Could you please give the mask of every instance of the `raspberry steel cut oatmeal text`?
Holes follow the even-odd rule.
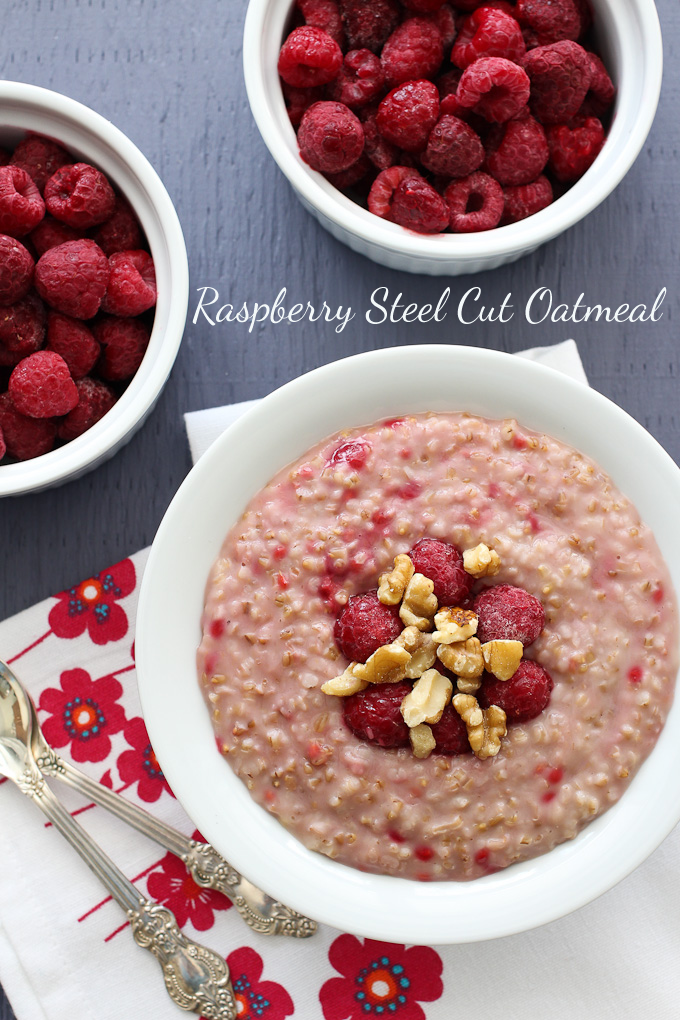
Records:
[[[670,577],[653,536],[629,501],[591,460],[558,441],[508,422],[463,415],[430,413],[396,419],[329,437],[281,472],[254,498],[227,537],[207,584],[198,672],[220,751],[254,798],[309,848],[358,869],[419,880],[469,880],[536,856],[569,839],[620,798],[657,740],[671,706],[678,663],[678,612]]]

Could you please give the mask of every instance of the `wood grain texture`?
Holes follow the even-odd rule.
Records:
[[[676,332],[680,309],[676,281],[680,244],[680,216],[670,188],[677,177],[678,141],[680,10],[676,0],[657,0],[665,39],[666,72],[659,113],[643,153],[616,192],[584,221],[531,256],[493,272],[450,280],[416,277],[378,267],[335,241],[302,209],[264,147],[250,115],[241,73],[241,37],[246,1],[113,0],[7,0],[3,6],[3,44],[0,54],[0,76],[54,88],[93,107],[127,133],[157,168],[175,203],[185,232],[191,272],[190,316],[176,366],[152,417],[121,453],[90,475],[56,490],[0,502],[0,619],[14,613],[149,544],[166,507],[190,466],[182,412],[262,395],[300,373],[343,356],[390,345],[423,342],[478,345],[509,351],[576,338],[591,383],[642,422],[676,459],[680,459],[680,417],[676,401],[680,362]],[[380,286],[419,304],[436,301],[446,285],[452,288],[450,311],[470,286],[481,286],[485,304],[498,306],[509,291],[520,307],[538,286],[550,287],[559,301],[573,304],[583,291],[587,302],[614,306],[652,301],[662,287],[669,287],[661,323],[528,326],[519,312],[509,324],[459,326],[451,312],[443,323],[368,325],[360,315],[339,335],[328,324],[262,325],[249,334],[245,325],[191,324],[199,287],[216,286],[223,302],[270,302],[286,286],[289,300],[367,309],[370,294]],[[13,1018],[8,1004],[0,1000],[0,1020]]]

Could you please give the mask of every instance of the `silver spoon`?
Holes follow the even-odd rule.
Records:
[[[93,780],[57,755],[47,742],[41,730],[33,701],[14,673],[0,662],[0,670],[11,682],[17,698],[21,701],[24,711],[32,715],[31,744],[32,755],[43,775],[58,778],[160,845],[181,859],[198,885],[220,891],[230,899],[251,928],[261,933],[306,938],[317,931],[317,923],[272,898],[244,877],[222,858],[212,846],[189,838],[129,801]]]
[[[25,795],[34,802],[74,848],[128,916],[133,936],[138,945],[149,950],[160,962],[168,994],[180,1008],[200,1014],[212,1020],[236,1020],[237,1009],[226,961],[216,953],[188,939],[181,931],[172,912],[165,907],[144,898],[80,825],[71,816],[47,785],[31,753],[33,715],[11,672],[0,663],[0,774],[13,781]]]

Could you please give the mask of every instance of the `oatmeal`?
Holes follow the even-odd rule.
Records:
[[[468,880],[543,853],[571,837],[620,798],[660,733],[671,704],[678,661],[677,604],[668,573],[652,535],[631,504],[596,465],[564,444],[516,425],[459,414],[425,414],[353,430],[327,439],[278,475],[253,500],[227,536],[208,583],[197,668],[220,749],[251,795],[308,847],[355,868],[416,879]],[[548,705],[532,720],[504,722],[497,704],[484,704],[480,695],[497,691],[499,704],[510,680],[486,675],[480,692],[478,639],[471,635],[437,646],[464,684],[446,693],[470,734],[483,727],[485,759],[433,740],[446,719],[430,726],[417,694],[406,707],[413,725],[408,746],[384,747],[357,737],[345,720],[346,704],[378,688],[399,706],[434,662],[433,639],[448,632],[453,618],[433,609],[406,557],[422,539],[440,540],[466,552],[465,567],[476,592],[514,585],[541,600],[546,625],[529,646],[517,671],[517,654],[503,633],[486,642],[484,668],[552,678]],[[379,589],[395,621],[379,644],[393,648],[390,666],[401,679],[418,648],[422,671],[414,677],[376,684],[358,675],[335,641],[335,621],[351,597]],[[435,679],[420,687],[424,706]]]

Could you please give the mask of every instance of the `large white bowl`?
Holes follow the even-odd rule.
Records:
[[[172,789],[203,834],[236,867],[271,894],[307,914],[343,930],[397,942],[448,943],[486,939],[518,932],[554,919],[590,901],[627,875],[658,845],[680,818],[680,755],[680,702],[676,702],[659,742],[620,802],[573,839],[543,856],[471,883],[423,883],[362,873],[304,848],[275,818],[255,803],[218,751],[195,671],[205,584],[224,537],[251,497],[278,471],[323,438],[339,430],[410,412],[464,410],[494,418],[512,417],[581,450],[601,465],[634,503],[653,531],[670,569],[676,590],[680,592],[680,470],[650,435],[626,413],[599,394],[557,372],[508,355],[471,348],[416,346],[364,354],[317,369],[269,395],[227,430],[194,467],[173,500],[154,541],[141,587],[136,636],[137,672],[144,713],[153,746]]]
[[[250,0],[246,17],[243,54],[245,80],[252,113],[266,145],[302,203],[334,237],[374,261],[399,270],[436,275],[455,275],[480,272],[520,258],[575,224],[602,202],[622,180],[641,150],[653,122],[660,94],[663,56],[661,34],[654,0],[591,0],[600,50],[618,90],[611,127],[604,148],[588,172],[563,196],[546,209],[518,223],[477,234],[421,236],[369,213],[332,186],[323,176],[306,165],[299,155],[296,137],[287,114],[277,72],[277,59],[292,4],[283,0]]]
[[[154,261],[158,295],[152,334],[143,362],[123,394],[111,410],[85,434],[48,453],[25,462],[9,464],[0,463],[0,496],[20,494],[43,489],[77,478],[110,457],[129,440],[150,413],[170,373],[182,338],[188,306],[188,262],[182,230],[172,202],[162,182],[149,162],[132,141],[110,122],[84,105],[53,91],[18,82],[0,81],[0,146],[13,147],[29,132],[37,132],[55,139],[76,156],[99,167],[127,198],[135,211],[147,238]]]

